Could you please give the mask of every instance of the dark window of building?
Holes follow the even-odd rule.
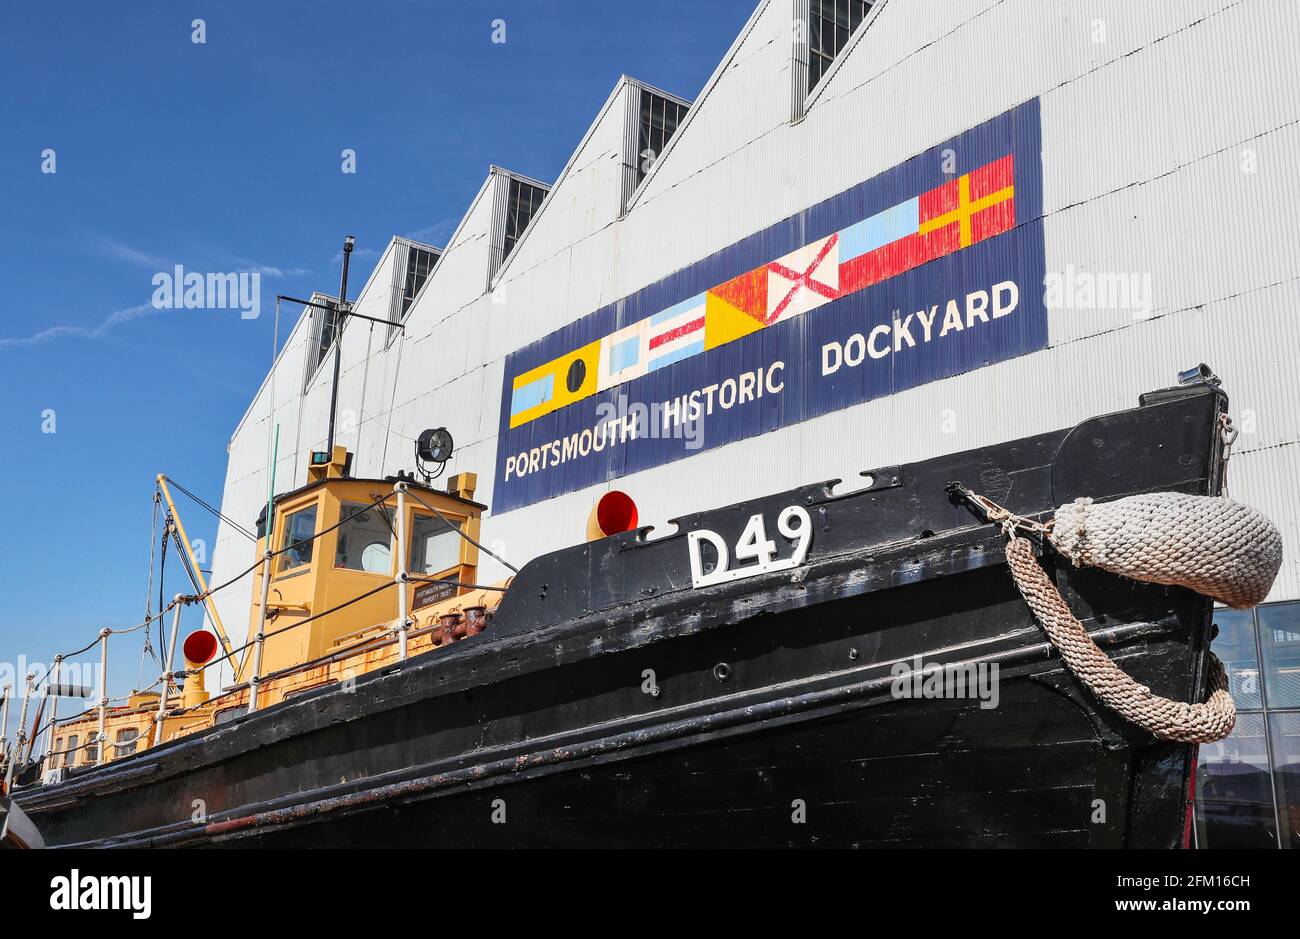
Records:
[[[641,94],[636,181],[638,186],[664,151],[669,141],[688,111],[689,107],[644,89]]]
[[[1232,734],[1220,742],[1201,745],[1197,776],[1197,846],[1201,848],[1277,848],[1277,838],[1264,715],[1257,713],[1239,713]]]
[[[84,759],[81,765],[92,765],[98,763],[99,746],[98,739],[93,733],[88,739],[88,743],[84,749]]]
[[[508,257],[523,234],[547,192],[542,188],[511,178],[509,187],[503,256],[502,260]]]
[[[1278,804],[1278,815],[1281,825],[1281,846],[1285,848],[1300,848],[1300,712],[1269,713],[1273,770]]]
[[[1260,644],[1262,652],[1266,703],[1269,708],[1300,708],[1300,602],[1265,605],[1258,608]]]
[[[329,308],[310,307],[316,326],[314,331],[315,343],[310,349],[312,358],[306,371],[306,380],[310,380],[326,357],[334,340],[338,319],[337,302],[313,297],[313,302],[321,303]]]
[[[815,88],[834,60],[847,44],[851,35],[863,21],[873,4],[874,0],[810,0],[810,14],[808,26],[809,54],[809,92]]]
[[[439,256],[436,252],[411,246],[408,253],[407,264],[401,307],[401,317],[404,319],[409,307],[424,284]]]
[[[1196,785],[1196,845],[1201,848],[1266,847],[1300,847],[1300,600],[1263,605],[1247,611],[1215,610],[1213,619],[1219,631],[1211,646],[1226,668],[1238,714],[1234,730],[1226,740],[1200,746]]]
[[[1219,632],[1213,643],[1213,650],[1223,663],[1229,677],[1230,691],[1238,709],[1258,709],[1262,707],[1262,688],[1260,682],[1259,660],[1252,614],[1251,610],[1231,610],[1221,609],[1214,612],[1213,620]]]
[[[68,767],[75,765],[77,755],[79,739],[79,735],[74,734],[69,737],[67,750],[64,754],[62,765]]]

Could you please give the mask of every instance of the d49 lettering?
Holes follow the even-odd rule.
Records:
[[[811,517],[805,508],[795,505],[783,509],[777,519],[777,530],[782,537],[792,543],[793,554],[778,560],[779,549],[776,541],[768,537],[765,521],[761,513],[751,516],[732,551],[723,537],[714,531],[701,529],[687,533],[693,587],[698,588],[764,574],[793,569],[804,563],[811,545],[813,529]],[[706,572],[702,548],[706,541],[717,556],[716,565]],[[733,560],[740,563],[733,568]]]

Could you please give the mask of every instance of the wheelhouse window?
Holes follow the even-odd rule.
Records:
[[[317,516],[317,505],[313,505],[288,515],[281,534],[280,557],[279,571],[285,572],[311,563]]]
[[[847,44],[850,37],[866,17],[875,0],[810,0],[810,13],[808,25],[809,57],[809,72],[808,91],[814,90],[835,59]]]
[[[136,742],[140,731],[136,728],[125,728],[118,731],[116,736],[115,745],[116,756],[121,757],[136,752],[137,746]]]
[[[458,565],[460,561],[461,539],[458,530],[435,516],[427,516],[416,514],[412,525],[410,569],[412,574],[427,575],[436,574]]]
[[[377,507],[366,508],[365,504],[344,502],[340,510],[340,518],[344,520],[338,529],[335,562],[334,567],[378,574],[391,574],[391,546],[393,535],[387,519]]]

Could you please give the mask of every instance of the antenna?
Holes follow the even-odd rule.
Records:
[[[347,308],[347,287],[350,257],[356,240],[350,233],[344,238],[341,280],[338,302],[338,309],[334,324],[334,334],[332,338],[335,351],[331,387],[327,450],[332,456],[334,446],[338,388],[341,354],[341,336]]]

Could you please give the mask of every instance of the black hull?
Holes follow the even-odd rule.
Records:
[[[946,482],[957,479],[1019,511],[1042,514],[1082,494],[1104,499],[1150,490],[1217,492],[1220,454],[1216,422],[1226,403],[1222,395],[1204,387],[1150,396],[1145,406],[1060,432],[877,472],[871,489],[841,497],[818,485],[681,520],[679,534],[646,543],[631,534],[541,557],[524,568],[488,632],[358,682],[355,692],[325,690],[18,797],[50,845],[408,846],[947,846],[1176,847],[1182,843],[1194,748],[1157,741],[1106,711],[1065,671],[1021,601],[1002,559],[1002,536],[944,496]],[[1057,582],[1081,620],[1126,670],[1157,693],[1186,700],[1203,696],[1211,604],[1190,592],[1056,566]],[[735,542],[749,515],[803,504],[816,520],[814,547],[802,568],[695,590],[685,569],[685,531],[706,526]],[[998,707],[972,699],[900,699],[893,694],[892,664],[919,655],[928,663],[997,662],[1000,674]],[[645,692],[649,670],[660,693]],[[196,799],[208,814],[195,822]]]

